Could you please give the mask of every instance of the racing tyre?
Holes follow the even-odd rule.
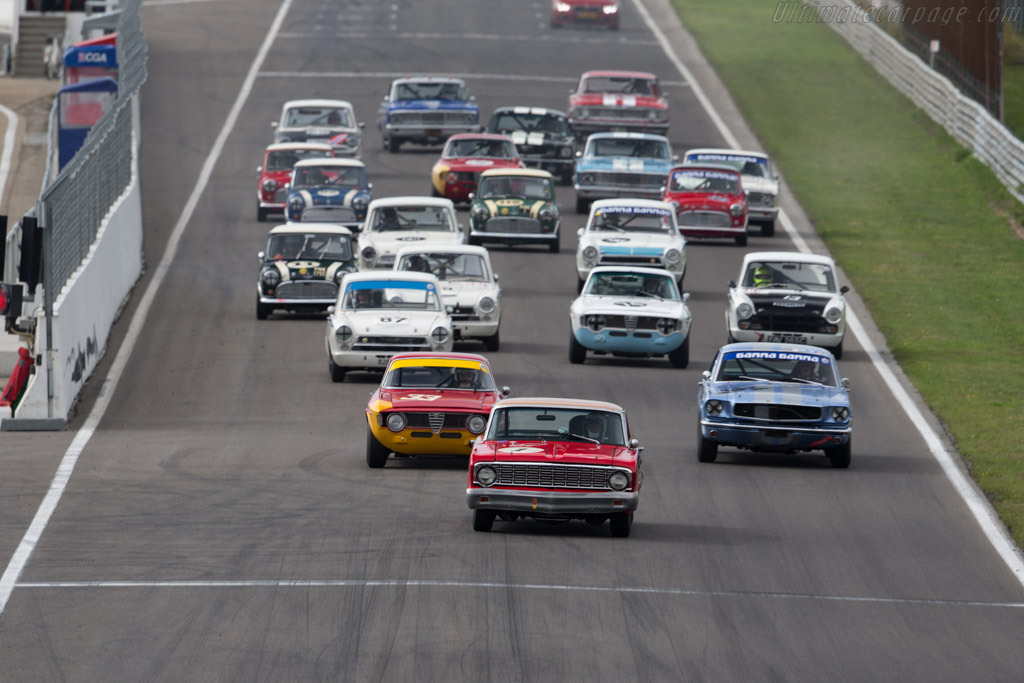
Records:
[[[586,350],[576,339],[573,333],[570,331],[570,338],[569,359],[571,364],[583,364],[586,358]]]
[[[482,245],[482,241],[478,238],[470,235],[467,239],[467,245],[478,246]]]
[[[682,369],[686,368],[689,363],[689,351],[690,341],[688,333],[687,336],[679,348],[673,351],[668,354],[669,360],[673,368]]]
[[[258,206],[257,209],[257,220],[260,222],[266,222],[269,214],[268,210]]]
[[[346,368],[336,365],[333,361],[329,354],[328,360],[330,375],[333,382],[338,383],[343,382],[346,372]]]
[[[489,532],[492,528],[495,517],[494,510],[475,509],[473,512],[473,527],[474,531],[483,532]]]
[[[550,253],[559,253],[560,249],[560,241],[557,236],[553,241],[550,242],[548,246]]]
[[[827,453],[830,463],[833,468],[844,469],[848,468],[851,462],[852,448],[852,437],[850,437],[845,444],[830,449]]]
[[[703,437],[701,425],[698,420],[697,433],[697,439],[698,461],[704,463],[713,463],[717,458],[718,444]]]
[[[570,170],[565,172],[561,175],[561,181],[562,185],[569,186],[573,185],[573,179],[574,171]]]
[[[367,428],[366,462],[369,468],[383,468],[389,455],[389,450],[379,442],[373,434],[369,426]]]
[[[841,341],[837,346],[830,349],[833,355],[837,360],[841,360],[843,352],[843,342]]]
[[[590,203],[586,198],[579,198],[579,196],[576,200],[576,213],[578,214],[585,215],[589,213]]]
[[[611,515],[609,519],[611,530],[612,537],[629,537],[633,519],[633,514],[629,513],[619,512]]]
[[[487,351],[492,352],[497,352],[500,348],[500,330],[491,336],[483,338],[483,342]]]
[[[269,305],[261,303],[257,296],[256,312],[256,316],[258,320],[266,320],[271,312],[271,308]]]
[[[401,141],[393,138],[388,138],[386,143],[387,145],[387,150],[391,153],[398,153],[401,145]]]
[[[761,224],[760,236],[769,237],[774,236],[775,228],[775,220]]]
[[[736,245],[740,247],[744,247],[747,245],[748,237],[746,233],[741,234],[735,237],[735,241]]]

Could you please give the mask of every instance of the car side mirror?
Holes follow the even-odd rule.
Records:
[[[577,231],[577,235],[578,237],[582,237],[584,235],[585,231],[585,227],[580,227]]]
[[[629,442],[629,448],[632,450],[636,450],[640,447],[640,443],[638,439],[634,438],[632,438]]]
[[[679,157],[677,154],[673,154],[672,156],[672,160],[673,162],[677,162],[679,161]]]
[[[499,274],[495,273],[494,272],[493,277],[494,281],[497,282],[499,281]]]
[[[840,290],[839,290],[841,294],[844,294],[850,290],[849,286],[843,285],[845,286],[840,287]]]
[[[262,261],[264,260],[266,255],[264,251],[260,251],[259,253],[258,251],[258,258],[261,262]]]
[[[511,391],[510,387],[506,386],[502,386],[499,392],[499,394],[503,397],[510,395]]]
[[[729,281],[728,282],[728,287],[730,288],[734,288],[737,286],[736,285],[735,281],[731,280]]]
[[[476,195],[476,193],[474,192],[470,192],[468,195],[468,197],[471,202],[475,199]]]
[[[841,383],[844,389],[849,389],[851,384],[850,379],[845,377],[841,379]]]
[[[373,183],[371,182],[370,181],[367,185],[367,189],[370,190],[374,189],[373,188]]]
[[[382,101],[386,103],[387,102],[389,101],[389,95],[384,95]]]
[[[454,313],[455,311],[455,307],[450,305],[445,307],[446,312],[450,315]]]
[[[780,176],[777,174],[772,174],[772,179],[776,181],[780,181]]]
[[[469,101],[474,102],[476,101],[476,99],[475,95],[470,95],[469,97]]]
[[[682,297],[683,303],[687,303],[691,297],[691,293],[687,292],[683,293]]]
[[[263,168],[260,164],[260,166],[257,166],[256,170],[257,174],[263,173],[262,172]]]
[[[659,187],[659,192],[663,195],[664,195],[668,187],[663,185]]]
[[[708,370],[706,370],[702,372],[702,378],[705,380],[710,380],[711,378],[711,372]]]
[[[327,312],[329,316],[335,312],[335,306],[330,304],[327,308]]]
[[[365,122],[360,122],[357,124],[358,128],[362,129],[365,128]]]
[[[583,153],[581,150],[577,150],[575,154],[576,158],[582,158],[583,154]]]
[[[472,449],[475,445],[476,441],[476,439],[471,439],[467,442]]]
[[[272,128],[276,128],[278,126],[278,122],[276,121],[275,121],[270,124]]]

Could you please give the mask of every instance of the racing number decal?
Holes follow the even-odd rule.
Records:
[[[396,324],[404,322],[408,319],[404,317],[382,317],[379,322],[386,323],[394,323]]]
[[[513,454],[525,454],[542,453],[543,449],[535,447],[521,446],[516,446],[512,447],[499,448],[497,452]]]
[[[443,397],[440,395],[416,394],[410,394],[403,396],[399,397],[399,400],[411,400],[434,401]]]

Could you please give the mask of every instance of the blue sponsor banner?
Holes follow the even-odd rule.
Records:
[[[736,351],[723,354],[723,361],[736,360],[768,360],[791,361],[807,361],[824,365],[831,365],[830,360],[826,357],[813,354],[778,351]]]
[[[735,181],[737,178],[737,173],[731,173],[723,171],[688,169],[678,169],[672,175],[677,176],[699,178],[724,179],[724,180]]]
[[[346,287],[347,290],[366,290],[389,289],[435,290],[434,284],[429,282],[404,280],[374,280],[372,281],[361,281],[349,283]]]
[[[762,165],[767,166],[767,160],[762,158],[751,156],[735,154],[711,153],[697,153],[687,155],[684,161],[691,162],[695,161],[704,162],[722,162],[745,163],[756,163]]]
[[[608,206],[600,209],[594,215],[611,214],[655,215],[660,216],[670,216],[672,212],[666,209],[651,207],[615,206]]]

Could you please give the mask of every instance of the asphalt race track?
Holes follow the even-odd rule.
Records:
[[[364,154],[376,196],[430,193],[429,171],[440,149],[405,146],[399,155],[381,150],[376,111],[392,77],[423,72],[464,75],[485,117],[498,105],[524,104],[562,108],[580,72],[593,68],[636,68],[658,72],[670,93],[674,150],[724,144],[721,136],[630,0],[624,3],[621,32],[548,28],[546,0],[293,0],[199,198],[117,388],[0,616],[0,679],[24,681],[622,681],[1019,681],[1024,673],[1024,589],[989,542],[855,339],[848,333],[841,371],[852,380],[855,423],[852,467],[833,471],[823,455],[759,456],[723,449],[716,464],[697,463],[695,384],[724,339],[724,295],[745,251],[793,247],[781,228],[772,239],[753,235],[745,250],[727,242],[689,243],[686,283],[694,318],[690,368],[673,371],[666,362],[594,360],[577,367],[567,362],[568,308],[575,295],[575,230],[582,225],[570,186],[557,189],[563,212],[561,254],[535,248],[490,250],[505,291],[501,351],[489,355],[498,382],[523,395],[609,399],[624,406],[645,450],[645,483],[631,538],[612,539],[607,526],[496,522],[493,533],[474,533],[465,500],[464,460],[393,460],[381,471],[364,463],[364,405],[380,376],[356,372],[334,385],[327,374],[323,316],[255,318],[256,256],[271,225],[256,222],[255,171],[285,99],[337,96],[352,101],[366,128]],[[149,44],[149,79],[142,92],[142,163],[147,269],[114,332],[119,345],[280,6],[280,0],[210,0],[146,5],[141,13]],[[4,433],[4,475],[0,481],[0,556],[9,558],[18,546],[111,365],[115,345],[88,386],[68,433]]]

